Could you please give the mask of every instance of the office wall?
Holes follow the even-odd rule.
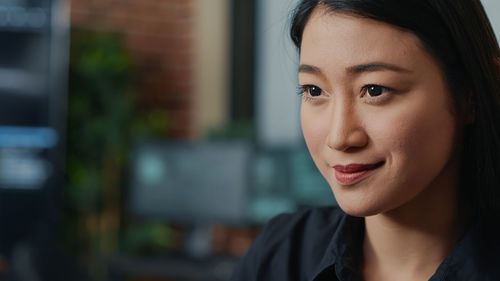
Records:
[[[500,1],[498,0],[482,0],[483,5],[489,18],[494,30],[496,34],[497,39],[500,39]]]
[[[192,105],[195,78],[194,67],[195,26],[198,1],[192,0],[172,0],[168,1],[148,0],[129,0],[125,1],[103,0],[96,1],[80,0],[71,0],[71,23],[73,28],[79,28],[102,31],[111,31],[121,34],[125,42],[126,47],[133,57],[139,74],[137,80],[139,89],[138,106],[146,111],[161,110],[167,113],[169,126],[167,134],[171,137],[184,138],[191,137],[193,128]],[[206,0],[202,2],[212,2]]]
[[[297,70],[298,54],[289,37],[288,26],[290,12],[295,6],[296,0],[257,0],[256,15],[256,90],[255,95],[257,136],[260,144],[266,146],[272,146],[295,145],[301,141],[301,136],[299,122],[299,109],[300,97],[296,94],[298,85]]]
[[[229,49],[230,11],[230,0],[195,0],[196,6],[194,17],[194,59],[193,72],[194,76],[193,109],[192,113],[193,119],[193,136],[198,138],[203,136],[208,130],[222,126],[228,122],[229,116],[229,63],[231,53]]]

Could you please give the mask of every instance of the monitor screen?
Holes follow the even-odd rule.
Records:
[[[165,141],[143,142],[136,145],[133,152],[130,177],[129,209],[132,216],[138,217],[162,219],[172,222],[191,224],[217,223],[241,224],[247,222],[247,208],[251,177],[249,173],[251,165],[252,147],[250,143],[239,141],[202,142],[196,143]]]

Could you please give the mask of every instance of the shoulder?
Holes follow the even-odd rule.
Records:
[[[468,226],[462,238],[456,243],[454,248],[441,265],[435,275],[444,276],[444,280],[497,280],[500,275],[500,269],[497,264],[500,264],[500,247],[497,241],[500,234],[498,227],[482,220],[472,220]]]
[[[270,220],[264,227],[239,265],[233,276],[232,280],[302,280],[303,278],[296,279],[297,276],[311,276],[321,261],[330,242],[339,225],[345,218],[345,214],[339,207],[324,207],[307,209],[293,214],[282,214]],[[296,277],[291,279],[286,277],[288,274]]]

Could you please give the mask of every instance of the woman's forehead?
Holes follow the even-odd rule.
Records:
[[[326,65],[341,68],[372,62],[382,62],[400,65],[407,68],[417,67],[424,60],[432,60],[429,54],[424,51],[417,36],[410,32],[386,23],[346,13],[331,12],[325,8],[318,7],[312,14],[304,29],[301,46],[301,64],[309,64],[321,67]]]

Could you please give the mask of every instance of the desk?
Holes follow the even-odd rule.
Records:
[[[110,281],[115,281],[130,280],[129,276],[136,276],[139,281],[141,276],[159,278],[153,280],[186,281],[227,281],[238,261],[238,258],[218,257],[212,257],[201,260],[190,259],[183,257],[148,257],[126,256],[114,256],[108,258],[106,261]]]

